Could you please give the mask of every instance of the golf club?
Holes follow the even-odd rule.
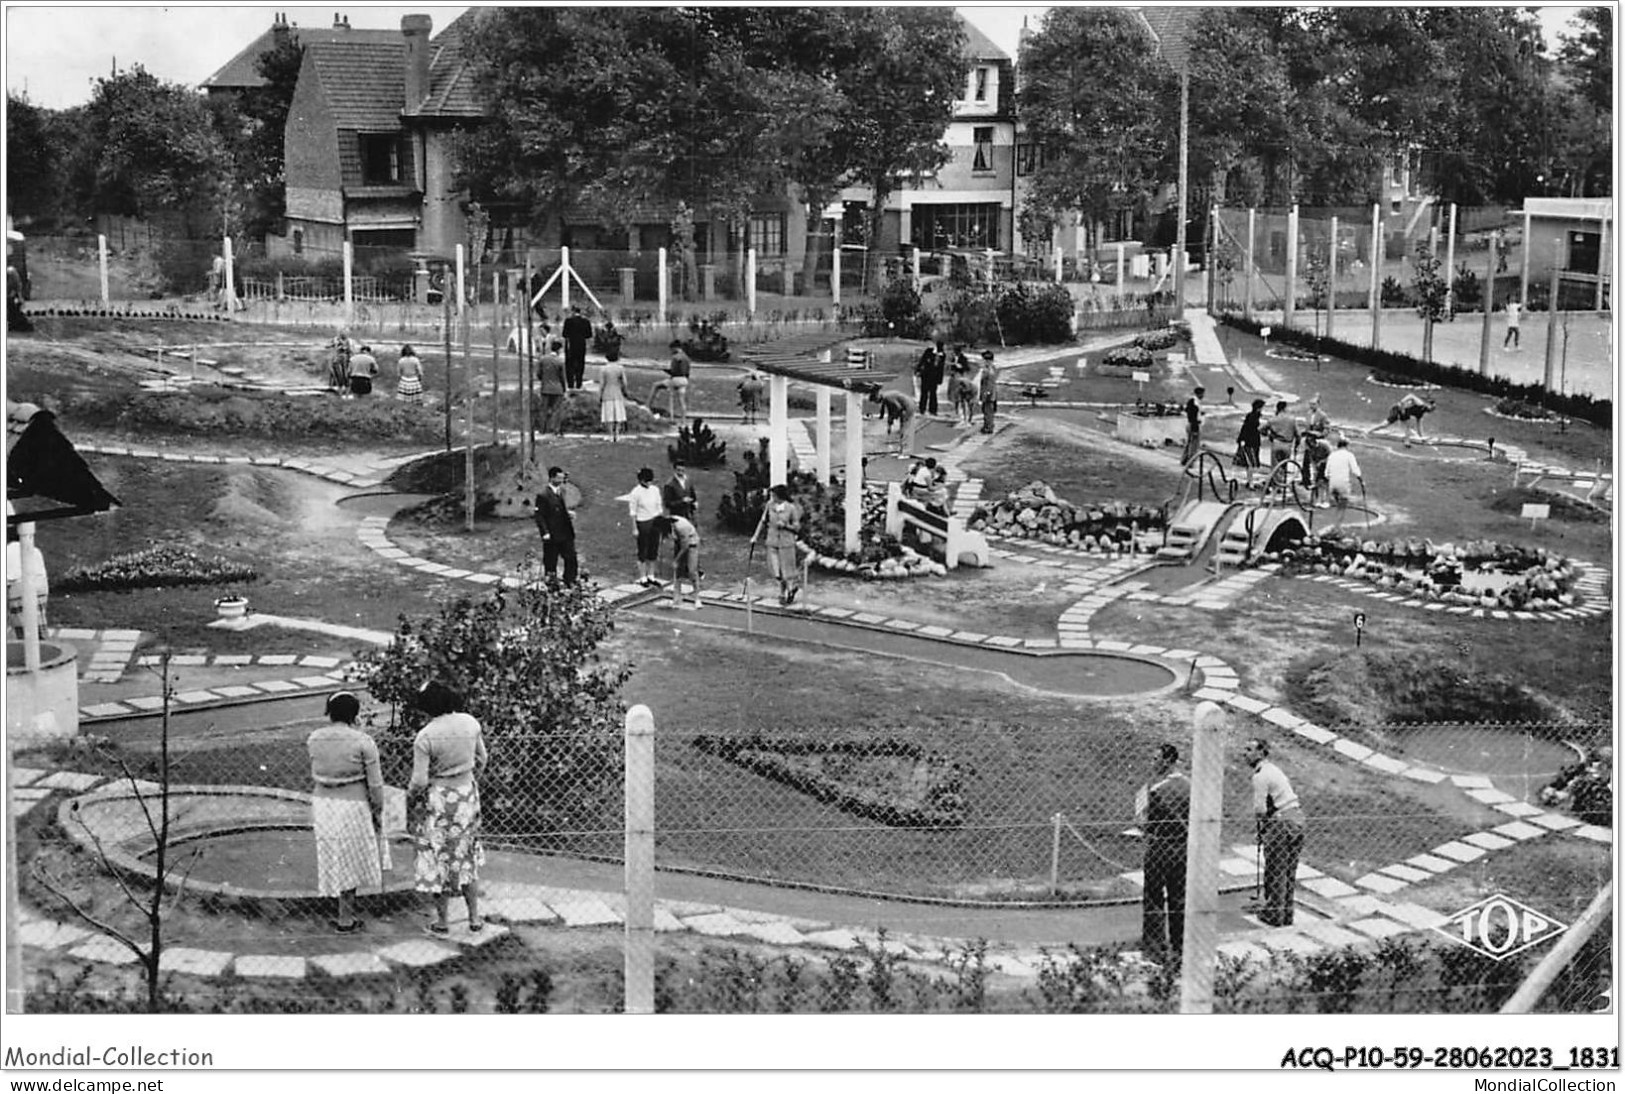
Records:
[[[749,589],[751,572],[753,563],[756,544],[754,537],[750,543],[747,556],[747,562],[742,587],[742,595],[744,596],[747,616],[747,634],[753,634],[753,607]]]

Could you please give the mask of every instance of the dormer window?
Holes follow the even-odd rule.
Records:
[[[978,66],[974,71],[973,100],[977,102],[987,102],[989,90],[991,80],[992,70],[990,66]]]
[[[361,135],[360,140],[360,153],[363,181],[367,185],[393,185],[401,182],[401,161],[398,138],[394,135]]]

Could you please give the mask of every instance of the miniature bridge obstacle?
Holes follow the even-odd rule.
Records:
[[[885,526],[888,535],[900,536],[905,527],[912,527],[930,536],[930,547],[943,553],[942,563],[949,569],[955,569],[968,557],[974,565],[982,567],[991,565],[990,545],[980,532],[968,530],[959,518],[935,512],[918,503],[902,497],[902,483],[892,482],[888,484]]]

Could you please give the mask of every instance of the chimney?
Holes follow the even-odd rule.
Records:
[[[343,29],[346,25],[346,20],[341,15],[341,13],[334,13],[333,29]]]
[[[420,108],[429,90],[429,41],[432,24],[431,16],[424,14],[409,14],[401,18],[401,31],[406,47],[404,108],[408,112],[415,112]]]
[[[280,49],[290,40],[291,31],[284,12],[275,15],[272,28],[273,42],[273,48]]]

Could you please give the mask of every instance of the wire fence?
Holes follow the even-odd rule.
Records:
[[[1218,737],[1225,757],[1184,732],[1091,734],[1090,728],[967,720],[922,725],[879,718],[862,725],[726,733],[662,725],[653,749],[654,1009],[673,1011],[830,1010],[1155,1011],[1181,1007],[1180,951],[1210,954],[1207,989],[1213,1010],[1444,1012],[1499,1009],[1550,945],[1539,924],[1573,925],[1611,879],[1611,728],[1605,723],[1338,725],[1335,747],[1261,722],[1236,721]],[[106,739],[17,755],[12,779],[33,785],[17,823],[22,898],[32,920],[25,970],[31,1010],[143,1009],[154,917],[160,920],[159,994],[180,1010],[549,1010],[562,977],[585,976],[591,986],[569,989],[572,1008],[618,1010],[627,1003],[621,961],[630,808],[618,735],[558,734],[486,739],[489,759],[477,777],[479,858],[461,844],[471,813],[408,799],[414,736],[380,709],[363,729],[376,742],[385,789],[375,831],[361,784],[318,790],[307,743],[316,721],[256,731],[184,732],[162,749],[155,720]],[[1263,735],[1307,818],[1297,866],[1281,866],[1269,824],[1260,832],[1245,742]],[[1610,986],[1609,931],[1579,947],[1536,1009],[1594,1010]],[[596,931],[597,966],[567,969],[550,955],[550,931]],[[1160,744],[1174,743],[1191,788],[1168,798]],[[355,887],[359,932],[350,932],[336,893]],[[437,935],[434,891],[445,889],[450,928]],[[1152,890],[1185,887],[1171,905],[1146,899]],[[1123,906],[1151,909],[1125,929]],[[470,905],[456,883],[478,877]]]

